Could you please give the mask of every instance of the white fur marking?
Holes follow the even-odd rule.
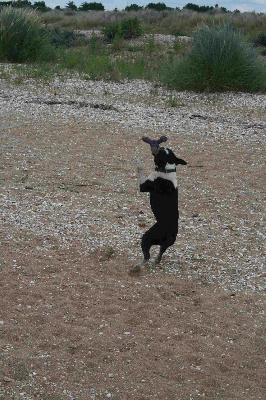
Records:
[[[165,169],[168,170],[175,169],[176,167],[176,165],[175,164],[171,164],[167,163],[165,166]]]
[[[176,173],[174,172],[168,173],[160,172],[156,172],[157,176],[158,177],[168,180],[172,182],[175,188],[177,188],[177,182]]]
[[[157,171],[153,171],[148,177],[146,180],[151,180],[149,181],[154,182],[155,179],[159,177],[170,181],[172,182],[175,188],[177,188],[177,183],[176,172],[166,173]],[[175,169],[175,164],[166,164],[166,169]]]

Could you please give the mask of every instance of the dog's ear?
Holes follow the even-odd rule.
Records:
[[[183,165],[187,165],[187,162],[185,160],[175,157],[175,163],[176,165],[180,164]]]
[[[172,150],[168,149],[167,149],[170,154],[169,153],[170,159],[168,160],[169,164],[173,164],[178,165],[178,164],[185,165],[188,163],[182,159],[179,158],[175,156],[175,155]]]

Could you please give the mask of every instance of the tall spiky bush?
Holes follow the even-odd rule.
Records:
[[[18,9],[10,7],[5,7],[0,14],[0,59],[12,62],[21,62],[41,60],[49,60],[54,56],[52,47],[49,42],[49,34],[42,26],[39,18],[36,12],[32,10]]]
[[[163,74],[165,81],[170,80],[169,84],[174,87],[202,91],[216,91],[239,90],[250,91],[259,89],[260,75],[260,66],[255,52],[252,46],[243,41],[240,35],[231,27],[227,25],[222,25],[217,27],[201,27],[195,34],[193,38],[191,50],[185,60],[180,59],[171,60],[165,67]]]

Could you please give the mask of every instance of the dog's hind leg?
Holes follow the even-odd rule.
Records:
[[[160,246],[160,249],[158,254],[154,262],[156,265],[160,263],[162,259],[162,257],[164,253],[167,249],[170,246]]]
[[[176,239],[177,233],[175,233],[166,241],[162,244],[160,245],[160,249],[158,254],[155,260],[155,264],[159,264],[161,262],[163,254],[164,254],[167,249],[175,243]]]
[[[163,253],[167,250],[162,248],[164,247],[160,246],[160,249],[158,254],[154,262],[155,264],[159,264],[161,262],[163,254]]]
[[[153,245],[159,245],[160,243],[160,228],[158,223],[156,223],[143,235],[142,239],[141,246],[144,257],[144,259],[146,262],[150,260],[150,250]]]
[[[134,266],[132,270],[134,272],[139,272],[144,265],[150,260],[150,251],[151,244],[147,244],[147,240],[144,239],[147,238],[147,235],[145,238],[145,234],[144,233],[142,240],[141,246],[144,258],[143,259],[141,262],[135,265]]]
[[[150,250],[151,246],[155,244],[160,244],[155,241],[154,243],[154,237],[155,237],[154,233],[157,232],[158,228],[158,224],[157,223],[154,225],[142,236],[141,247],[143,254],[143,260],[139,263],[134,266],[132,270],[134,272],[139,272],[142,267],[149,262],[150,258]]]

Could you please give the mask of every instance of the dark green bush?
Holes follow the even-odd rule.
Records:
[[[46,30],[42,26],[38,16],[34,11],[5,7],[0,14],[0,59],[12,62],[21,62],[53,59],[55,55],[53,49],[53,48],[49,42],[49,36]]]
[[[177,58],[169,60],[164,66],[162,73],[162,82],[174,88],[203,91],[217,91],[238,90],[251,91],[259,88],[260,76],[260,66],[253,48],[243,41],[241,37],[236,33],[234,29],[227,25],[223,25],[216,27],[203,27],[198,30],[193,38],[191,50],[186,59]]]
[[[132,11],[139,11],[143,9],[143,7],[136,4],[131,4],[130,6],[126,6],[125,9],[125,11],[129,12]]]
[[[105,8],[104,7],[102,4],[103,3],[91,2],[89,3],[85,1],[81,5],[78,9],[81,11],[93,11],[91,10],[98,11],[104,11]]]
[[[50,9],[50,8],[46,6],[45,1],[41,0],[43,1],[35,1],[33,5],[32,4],[32,8],[41,12],[46,12],[52,9]]]
[[[108,25],[104,28],[103,28],[102,32],[105,36],[107,38],[112,40],[116,37],[119,37],[125,39],[129,39],[137,37],[142,35],[143,31],[141,25],[141,21],[136,17],[128,17],[118,22],[114,22]]]
[[[50,38],[50,42],[53,46],[60,47],[71,47],[77,44],[82,44],[82,42],[86,42],[86,41],[83,35],[78,34],[71,30],[65,29],[60,28],[62,27],[57,26],[56,27],[50,28],[48,31]]]

